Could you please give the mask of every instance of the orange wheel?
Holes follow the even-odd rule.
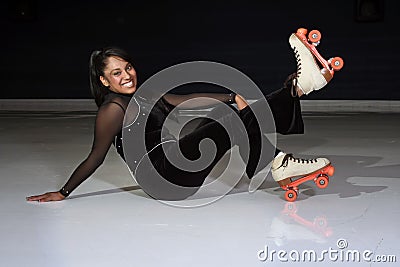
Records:
[[[328,186],[329,182],[329,178],[327,176],[323,175],[319,177],[318,177],[315,182],[318,187],[321,188],[326,188]]]
[[[308,31],[307,29],[303,28],[299,28],[298,30],[297,28],[297,33],[304,35],[306,35]]]
[[[308,35],[308,39],[313,43],[316,43],[321,40],[321,33],[317,30],[313,30],[311,31],[310,31]]]
[[[338,71],[339,70],[344,66],[344,62],[342,58],[338,57],[335,57],[329,60],[331,66],[334,71]]]
[[[292,202],[296,200],[297,196],[297,192],[294,190],[292,189],[290,189],[286,191],[285,194],[285,198],[287,201]]]

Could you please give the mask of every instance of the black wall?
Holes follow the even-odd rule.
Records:
[[[365,0],[379,4],[379,10],[364,9],[366,17],[356,17],[360,0],[282,1],[186,1],[123,1],[119,0],[101,1],[73,1],[17,0],[0,4],[1,10],[1,46],[2,56],[0,74],[1,83],[0,98],[90,98],[87,69],[89,56],[92,50],[109,45],[121,46],[133,55],[140,82],[166,67],[187,61],[206,60],[224,63],[241,70],[253,79],[267,93],[279,87],[286,76],[297,68],[287,40],[290,33],[301,27],[320,30],[323,36],[318,50],[326,57],[341,56],[345,62],[344,68],[336,73],[333,81],[326,89],[306,98],[313,99],[400,99],[399,68],[400,54],[397,47],[400,42],[400,32],[398,28],[400,5],[398,0],[375,1]],[[372,22],[359,21],[359,19],[372,18]]]

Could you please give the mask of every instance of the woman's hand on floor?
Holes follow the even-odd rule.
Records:
[[[65,195],[64,197],[60,192],[56,191],[58,192],[48,192],[40,195],[30,196],[25,199],[28,201],[46,202],[55,201],[60,201],[65,199]]]

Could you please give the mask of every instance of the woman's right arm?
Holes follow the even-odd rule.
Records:
[[[98,112],[96,119],[93,144],[91,151],[88,156],[74,171],[69,179],[60,191],[53,192],[49,192],[39,195],[27,197],[27,201],[36,201],[40,202],[57,201],[65,199],[68,195],[84,181],[92,175],[98,167],[102,164],[111,145],[116,135],[121,131],[124,117],[124,111],[120,106],[114,103],[108,103],[108,104],[101,106]]]

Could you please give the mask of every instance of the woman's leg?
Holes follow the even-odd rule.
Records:
[[[239,146],[240,153],[244,161],[247,162],[246,173],[250,179],[256,171],[261,156],[264,163],[261,167],[265,167],[272,159],[276,151],[275,147],[269,142],[267,138],[262,137],[258,123],[252,112],[248,112],[246,108],[239,111],[234,107],[227,113],[227,107],[222,106],[214,108],[207,118],[201,118],[196,128],[179,139],[177,145],[180,151],[185,158],[192,161],[198,160],[202,156],[199,148],[202,141],[210,138],[215,145],[216,151],[214,159],[207,167],[200,171],[187,171],[177,167],[173,164],[164,156],[160,170],[168,181],[184,186],[200,186],[208,175],[225,153],[235,145]],[[244,127],[240,127],[236,117],[240,118],[243,123]],[[232,135],[230,137],[224,125]],[[175,155],[177,153],[170,153]]]
[[[209,116],[221,120],[231,128],[230,132],[235,133],[234,140],[232,144],[228,134],[220,123],[210,118],[202,118],[201,121],[195,129],[178,140],[177,144],[184,157],[193,161],[198,159],[201,155],[199,148],[200,142],[208,138],[212,140],[216,146],[216,152],[215,157],[211,163],[204,169],[200,171],[188,171],[177,167],[169,161],[167,157],[160,156],[159,151],[151,154],[156,155],[153,160],[157,162],[158,170],[166,179],[175,184],[187,187],[197,187],[201,186],[207,176],[227,151],[234,145],[238,145],[242,156],[246,163],[246,174],[251,178],[270,163],[273,159],[273,157],[279,154],[280,150],[274,147],[261,133],[258,122],[253,112],[260,108],[265,108],[265,101],[257,101],[249,106],[251,107],[242,106],[241,110],[232,109],[232,113],[219,112],[218,107],[213,110],[214,114],[226,114],[220,116]],[[300,105],[298,96],[293,94],[290,76],[282,88],[265,97],[271,109],[275,122],[277,133],[286,134],[303,133],[303,124]],[[246,129],[245,133],[233,123],[232,125],[233,117],[239,115]],[[246,148],[247,144],[243,143],[248,137],[250,146],[248,152]]]
[[[276,130],[276,132],[284,135],[291,134],[300,134],[304,133],[304,126],[301,109],[300,102],[300,97],[301,93],[297,87],[292,84],[295,74],[293,74],[288,76],[288,77],[284,83],[283,87],[278,90],[273,92],[265,97],[268,102],[274,118]]]
[[[284,84],[283,88],[266,96],[268,102],[273,113],[278,133],[285,134],[300,134],[304,132],[304,126],[301,113],[301,109],[299,97],[303,95],[303,91],[297,86],[296,79],[298,78],[296,72],[288,77]],[[321,169],[330,164],[329,160],[325,158],[304,159],[296,158],[291,154],[287,154],[282,152],[275,155],[271,168],[272,177],[280,186],[284,186],[292,182],[292,178],[303,176]]]
[[[215,146],[215,155],[211,163],[201,170],[190,171],[177,167],[169,161],[167,157],[165,157],[162,165],[163,170],[162,171],[168,180],[176,184],[189,187],[201,186],[208,175],[219,161],[229,149],[231,149],[235,142],[245,137],[243,132],[236,125],[230,122],[234,121],[233,117],[237,115],[237,111],[232,108],[232,112],[227,114],[225,109],[225,116],[208,116],[215,118],[201,118],[199,123],[196,128],[179,139],[174,150],[180,149],[179,150],[185,158],[192,162],[204,157],[208,157],[200,152],[200,142],[210,138]],[[223,121],[223,124],[230,128],[228,132],[235,133],[233,137],[232,144],[227,131],[219,121]],[[212,153],[212,151],[207,151],[207,150],[202,153]],[[217,112],[218,115],[223,113]],[[177,153],[170,153],[175,155]]]
[[[190,179],[184,183],[199,186],[222,156],[234,145],[239,145],[239,151],[244,161],[247,162],[246,169],[247,176],[251,178],[257,173],[268,165],[272,161],[273,157],[278,155],[280,150],[272,145],[261,133],[258,123],[253,111],[257,112],[258,109],[265,110],[265,101],[257,101],[248,107],[241,105],[239,112],[233,108],[231,109],[238,114],[245,126],[247,132],[232,131],[242,136],[235,139],[246,141],[248,137],[250,147],[246,149],[247,144],[238,141],[234,144],[230,144],[228,135],[223,127],[217,122],[209,118],[203,118],[194,131],[187,135],[179,141],[182,152],[189,159],[194,160],[200,157],[199,142],[205,138],[210,138],[217,146],[217,151],[216,158],[210,166],[202,172],[192,173]],[[276,132],[283,134],[303,133],[304,129],[299,98],[296,89],[292,87],[292,76],[289,76],[282,88],[265,97],[271,109],[275,122]],[[166,165],[172,168],[168,173],[174,177],[183,176],[188,177],[188,173],[183,173],[173,166]],[[217,107],[212,111],[212,118],[221,118],[217,115],[225,114]],[[230,120],[228,115],[225,120]]]

